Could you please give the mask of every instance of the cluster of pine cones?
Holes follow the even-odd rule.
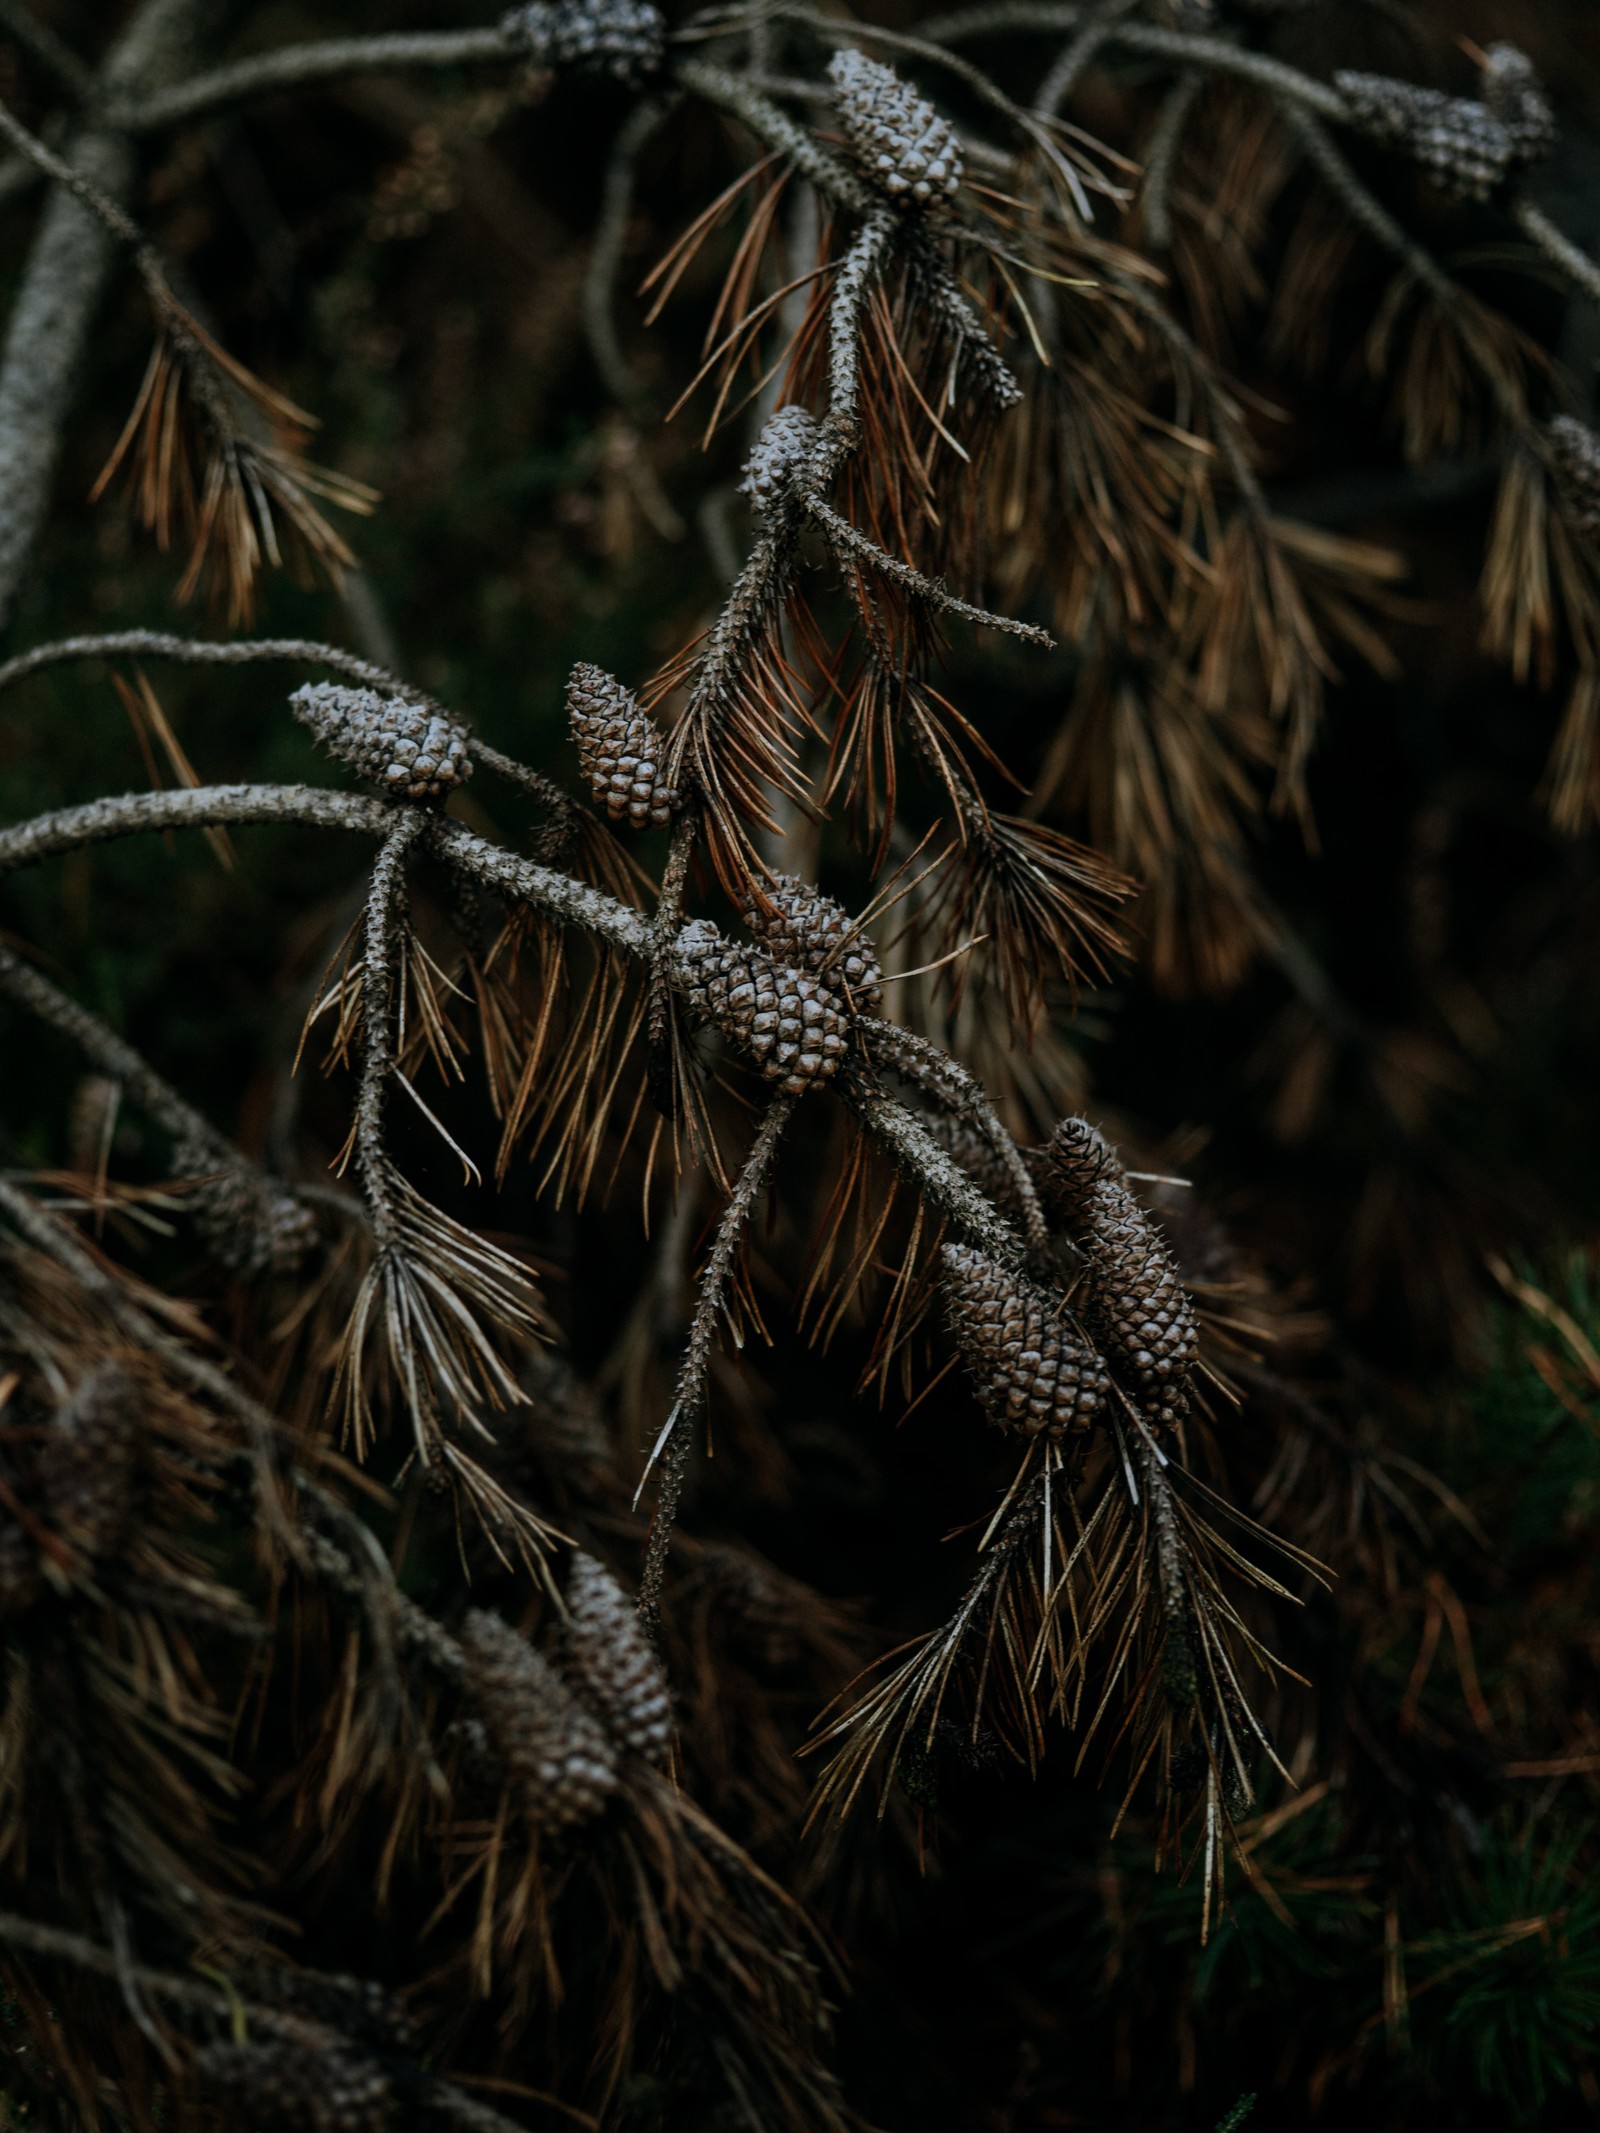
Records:
[[[629,1757],[660,1765],[672,1739],[670,1696],[663,1671],[621,1586],[601,1564],[580,1552],[573,1559],[566,1592],[567,1617],[558,1666],[495,1615],[480,1611],[470,1614],[462,1630],[466,1700],[533,1830],[554,1833],[594,1820],[621,1786]]]
[[[1197,1347],[1196,1320],[1169,1243],[1132,1193],[1119,1158],[1097,1129],[1079,1117],[1064,1120],[1028,1164],[1053,1225],[1073,1248],[1085,1271],[1071,1304],[1017,1269],[966,1245],[943,1247],[943,1298],[947,1325],[985,1412],[1000,1428],[1056,1441],[1091,1429],[1115,1394],[1151,1428],[1176,1426],[1187,1415]]]

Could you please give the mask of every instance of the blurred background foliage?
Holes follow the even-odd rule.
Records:
[[[1261,288],[1226,324],[1275,504],[1404,555],[1385,678],[1347,664],[1309,771],[1316,841],[1268,817],[1252,857],[1285,925],[1235,984],[1206,994],[1159,988],[1139,959],[1060,1027],[1079,1087],[1196,1187],[1298,1314],[1282,1372],[1238,1424],[1260,1503],[1291,1498],[1340,1583],[1286,1627],[1286,1655],[1308,1675],[1301,1784],[1251,1819],[1222,1925],[1198,1945],[1199,1890],[1154,1870],[1149,1834],[1060,1753],[1033,1783],[952,1745],[917,1803],[898,1802],[888,1836],[856,1830],[815,1878],[814,1903],[849,1955],[840,2066],[867,2117],[890,2128],[1209,2127],[1254,2090],[1252,2125],[1563,2126],[1600,2115],[1600,1258],[1600,876],[1595,835],[1557,835],[1539,796],[1560,695],[1513,681],[1479,650],[1475,590],[1495,471],[1467,450],[1412,470],[1357,361],[1377,282],[1355,261],[1326,310],[1327,360],[1308,379],[1268,333],[1273,280],[1301,203],[1290,189],[1257,256]],[[584,271],[621,90],[533,75],[365,81],[263,102],[175,137],[149,169],[143,211],[237,356],[320,418],[315,456],[383,492],[348,588],[265,578],[255,629],[351,642],[469,716],[488,740],[570,782],[562,686],[580,657],[635,680],[657,669],[715,608],[740,439],[699,452],[695,413],[658,420],[692,373],[716,257],[651,331],[621,306],[643,398],[620,409],[597,375],[584,330]],[[304,1005],[350,918],[356,875],[335,841],[244,830],[231,873],[200,843],[127,842],[8,883],[5,919],[250,1150],[343,1133],[314,1076],[289,1074]],[[926,1621],[950,1577],[921,1539],[946,1504],[937,1403],[910,1443],[865,1407],[841,1424],[849,1373],[792,1344],[775,1358],[777,1455],[715,1483],[715,1502],[778,1563],[843,1602],[886,1591],[875,1633]],[[88,629],[203,624],[172,606],[183,559],[154,553],[120,488],[87,504],[147,361],[148,320],[126,287],[107,307],[69,437],[46,547],[13,622],[10,649]],[[1600,19],[1589,0],[1432,0],[1411,13],[1447,70],[1460,37],[1521,43],[1557,90],[1564,137],[1542,193],[1579,243],[1600,240]],[[64,667],[29,681],[0,707],[0,806],[7,820],[148,780],[138,734],[102,669]],[[153,676],[170,722],[204,780],[324,777],[272,671]],[[561,1262],[574,1360],[602,1381],[641,1254],[630,1213],[550,1216],[517,1176],[479,1215]],[[1580,412],[1591,412],[1600,320],[1504,260],[1489,211],[1449,222],[1451,263],[1568,367]],[[956,662],[952,693],[1024,775],[1036,774],[1073,684],[1073,651]],[[649,145],[625,251],[630,288],[738,162],[711,125],[681,113]],[[65,1164],[83,1127],[77,1063],[6,1014],[4,1161]],[[1400,67],[1414,47],[1387,7],[1315,0],[1280,33],[1299,62]],[[250,43],[486,19],[469,0],[348,0],[252,11]],[[1139,79],[1091,76],[1077,115],[1113,141],[1127,132]],[[101,42],[108,0],[56,0],[38,10],[84,50]],[[49,105],[25,60],[0,41],[0,91],[32,123]],[[0,209],[0,277],[13,284],[37,206]],[[1376,158],[1366,174],[1425,216],[1428,201]],[[122,1123],[118,1169],[140,1174],[139,1128]],[[419,1138],[419,1181],[456,1193]],[[874,19],[909,25],[924,9],[882,4]]]

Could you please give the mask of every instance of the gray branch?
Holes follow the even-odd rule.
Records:
[[[687,1345],[676,1383],[673,1405],[649,1463],[663,1456],[662,1479],[641,1575],[638,1610],[648,1622],[658,1617],[660,1592],[695,1425],[705,1411],[718,1322],[725,1310],[736,1257],[756,1202],[769,1180],[783,1134],[801,1099],[781,1094],[771,1102],[720,1219],[712,1251],[702,1271]]]
[[[0,33],[9,36],[76,98],[82,100],[92,97],[95,87],[93,71],[49,26],[38,19],[24,0],[0,0]]]
[[[0,690],[51,666],[87,659],[154,658],[190,665],[239,665],[261,663],[307,664],[323,668],[360,684],[416,698],[419,693],[386,669],[340,648],[314,641],[293,639],[245,639],[217,642],[189,639],[151,629],[64,638],[32,649],[0,664]]]
[[[1600,302],[1600,266],[1556,226],[1531,199],[1524,195],[1514,200],[1511,210],[1513,218],[1542,254],[1578,292],[1592,302]]]
[[[283,1192],[290,1189],[260,1169],[149,1064],[136,1049],[99,1018],[9,949],[0,945],[0,991],[76,1046],[93,1065],[123,1088],[131,1100],[168,1135],[180,1150],[216,1169],[238,1172],[260,1188]]]
[[[113,240],[95,216],[68,192],[57,187],[51,194],[14,301],[0,352],[0,629],[8,622],[48,509],[62,433],[87,339],[113,256]],[[146,0],[113,50],[99,79],[100,94],[110,101],[166,82],[186,59],[206,0]],[[131,190],[135,163],[127,138],[98,117],[68,144],[64,159],[78,175],[120,206]]]
[[[360,74],[436,69],[468,64],[525,59],[529,54],[497,28],[479,30],[409,33],[308,42],[234,62],[149,93],[129,95],[112,103],[114,122],[128,133],[145,133],[192,120],[253,97]]]
[[[58,854],[143,831],[257,823],[303,824],[384,837],[395,827],[396,808],[375,798],[311,787],[234,785],[131,794],[63,809],[0,833],[0,875]],[[651,959],[652,933],[647,917],[597,889],[496,846],[450,817],[427,821],[428,843],[439,860],[512,902],[521,902],[586,931],[644,963]],[[964,1235],[995,1256],[1017,1264],[1026,1256],[1022,1240],[909,1109],[853,1076],[840,1082],[841,1094],[866,1129],[917,1182],[926,1199]]]
[[[1007,633],[1043,649],[1054,649],[1054,640],[1046,630],[1018,619],[979,608],[949,592],[942,580],[931,578],[904,561],[889,554],[817,494],[802,491],[801,501],[836,550],[851,555],[916,597],[943,612],[973,624]]]

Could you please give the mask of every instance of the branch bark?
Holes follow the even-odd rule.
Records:
[[[54,188],[49,199],[9,317],[0,359],[0,630],[7,625],[39,538],[52,490],[64,425],[90,329],[114,254],[114,241],[97,219],[64,189]],[[99,98],[108,104],[171,79],[189,54],[212,0],[146,0],[105,62],[97,83]],[[64,158],[78,174],[120,205],[131,192],[136,162],[127,135],[99,114],[69,144]]]

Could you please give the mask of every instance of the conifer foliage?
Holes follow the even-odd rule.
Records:
[[[1600,771],[1600,433],[1568,368],[1600,269],[1545,201],[1581,98],[1485,4],[1481,45],[1387,0],[1126,0],[905,10],[605,0],[313,10],[0,0],[0,212],[12,310],[0,357],[0,1040],[20,1066],[0,1097],[0,2101],[8,2126],[376,2133],[1242,2124],[1247,2116],[1500,2126],[1600,2100],[1600,1847],[1573,1796],[1600,1783],[1594,1600],[1600,1304],[1582,1229],[1593,1151],[1563,1094],[1542,1179],[1522,1071],[1559,991],[1588,1043]],[[1359,756],[1429,687],[1516,696],[1513,746],[1440,701],[1385,792]],[[1333,431],[1362,437],[1376,504],[1301,476]],[[1437,481],[1478,508],[1405,551]],[[493,341],[503,401],[466,375]]]

